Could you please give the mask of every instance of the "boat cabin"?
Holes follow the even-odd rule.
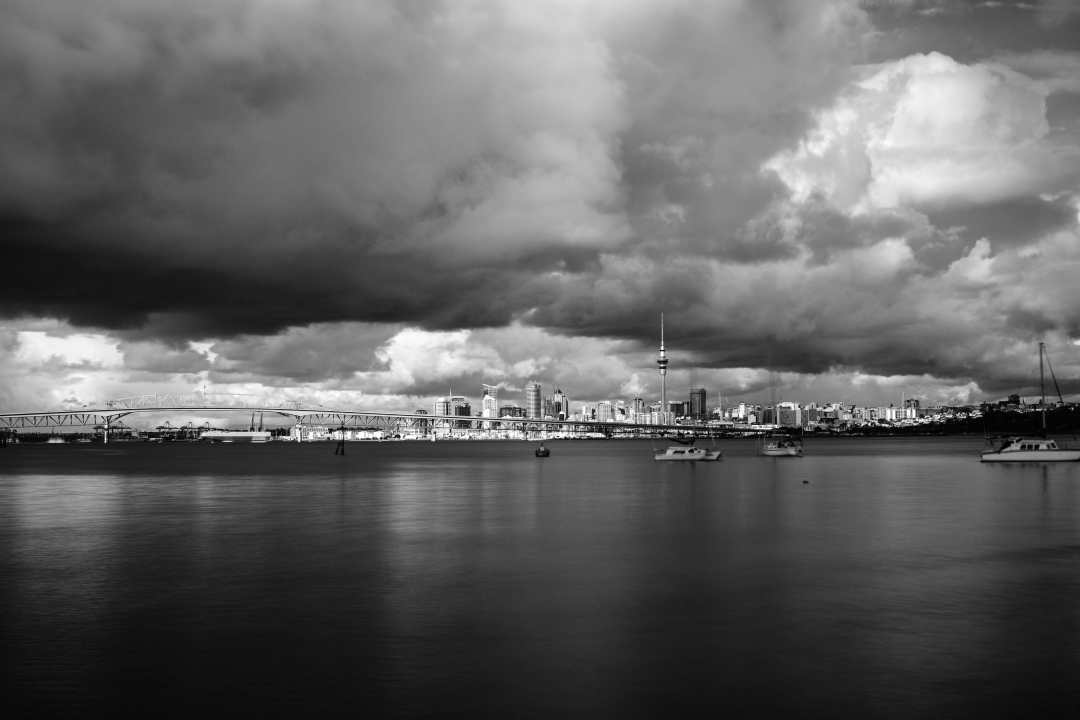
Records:
[[[1057,450],[1058,446],[1054,440],[1046,439],[1020,438],[1007,438],[998,450],[1000,451],[1036,451]]]

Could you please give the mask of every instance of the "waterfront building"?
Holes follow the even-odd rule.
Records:
[[[554,395],[552,396],[553,404],[553,417],[560,420],[565,420],[570,417],[569,400],[567,396],[560,388],[556,388]]]
[[[542,387],[540,383],[531,380],[525,387],[525,399],[526,417],[532,419],[538,419],[542,418],[542,412],[541,393]]]
[[[603,422],[610,422],[615,420],[612,401],[608,400],[597,402],[595,420]]]
[[[481,415],[486,418],[494,418],[498,417],[498,390],[497,386],[482,384]]]
[[[427,433],[432,421],[420,418],[406,421],[406,432],[418,436],[423,436]],[[415,415],[429,415],[428,411],[418,407],[414,412]]]
[[[524,407],[513,405],[504,405],[499,408],[498,413],[498,417],[503,418],[522,418],[526,417],[526,411]]]
[[[706,401],[706,389],[702,387],[691,388],[689,392],[689,410],[688,415],[697,420],[702,420],[707,416]]]
[[[803,423],[802,418],[802,410],[798,403],[794,402],[786,401],[777,403],[775,424],[785,427],[802,427]]]
[[[481,409],[480,416],[486,418],[498,418],[498,409],[497,386],[482,384]],[[482,427],[485,429],[492,429],[493,423],[484,423]]]
[[[625,423],[631,421],[631,411],[625,400],[620,399],[613,402],[613,411],[616,421]]]
[[[745,421],[752,412],[746,402],[740,402],[732,411],[732,418]]]
[[[450,399],[450,412],[447,414],[464,417],[470,417],[472,414],[471,406],[467,399],[463,396],[452,396]],[[454,426],[458,428],[467,428],[471,426],[471,422],[467,421],[454,421]]]

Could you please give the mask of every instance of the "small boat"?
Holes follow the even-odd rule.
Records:
[[[1040,405],[1041,423],[1041,432],[1039,436],[1028,437],[1014,436],[1005,438],[1004,442],[996,449],[982,452],[980,458],[982,462],[1067,462],[1080,461],[1080,450],[1059,448],[1055,441],[1046,437],[1046,403],[1044,371],[1045,343],[1039,342],[1039,348],[1041,401]],[[1053,370],[1050,366],[1050,371],[1053,378]],[[1054,378],[1055,386],[1058,381]],[[1059,389],[1059,402],[1061,398]]]
[[[270,441],[272,434],[268,431],[238,431],[209,430],[201,432],[198,439],[214,443],[265,443]]]
[[[550,450],[541,443],[535,450],[535,457],[550,457]]]
[[[1054,440],[1046,438],[1024,437],[1017,436],[1006,438],[999,448],[981,453],[981,462],[1063,462],[1080,461],[1080,450],[1063,449],[1058,447]]]
[[[761,447],[761,454],[765,456],[776,457],[801,457],[803,454],[803,447],[801,441],[787,434],[780,434],[772,436],[766,436]]]
[[[715,461],[720,459],[722,455],[721,450],[707,450],[690,445],[671,445],[662,453],[658,453],[654,455],[654,460],[659,461]]]

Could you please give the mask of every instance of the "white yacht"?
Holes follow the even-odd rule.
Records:
[[[1000,447],[995,450],[987,451],[981,454],[981,462],[1067,462],[1080,460],[1080,450],[1065,449],[1059,448],[1054,440],[1046,438],[1024,437],[1006,437]]]
[[[215,430],[208,430],[201,433],[199,437],[200,440],[216,443],[264,443],[271,441],[271,433],[268,431],[237,431]]]
[[[668,447],[665,451],[654,455],[654,460],[659,461],[715,461],[720,459],[722,455],[721,450],[707,450],[690,445],[674,445]]]
[[[1059,448],[1055,441],[1046,437],[1046,402],[1044,374],[1045,343],[1039,342],[1039,349],[1041,401],[1040,405],[1041,425],[1041,432],[1039,436],[1025,437],[1017,436],[1007,437],[998,448],[981,453],[981,462],[1070,462],[1080,460],[1080,450]],[[1054,371],[1050,366],[1051,377]],[[1047,358],[1046,365],[1050,365]],[[1059,389],[1059,402],[1061,398]],[[1054,377],[1055,387],[1057,382]]]
[[[789,435],[781,434],[782,435],[767,436],[764,438],[760,452],[763,456],[778,457],[801,457],[803,454],[803,447],[801,441]]]

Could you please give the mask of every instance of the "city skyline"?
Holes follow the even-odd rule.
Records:
[[[347,2],[73,3],[12,0],[0,32],[0,67],[12,81],[1,93],[0,176],[5,278],[0,287],[0,411],[57,409],[116,397],[206,389],[392,412],[428,406],[448,388],[524,388],[529,381],[565,390],[574,402],[661,397],[657,344],[662,341],[668,395],[697,386],[733,402],[767,401],[773,390],[800,402],[844,398],[876,407],[907,395],[934,406],[1038,395],[1038,342],[1045,341],[1066,399],[1080,394],[1080,14],[1074,3],[955,0],[814,0],[768,3],[573,2],[351,3]]]

